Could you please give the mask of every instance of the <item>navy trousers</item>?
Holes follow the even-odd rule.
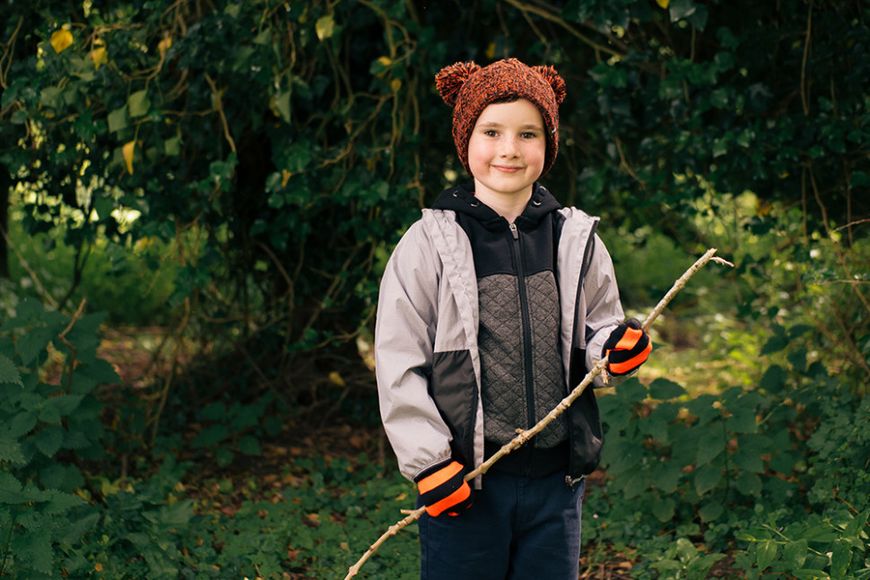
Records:
[[[527,579],[576,580],[579,568],[581,503],[585,481],[568,488],[563,471],[537,479],[491,471],[484,477],[482,490],[474,491],[472,507],[455,518],[444,514],[436,518],[424,514],[419,521],[421,552],[421,580],[523,580]]]

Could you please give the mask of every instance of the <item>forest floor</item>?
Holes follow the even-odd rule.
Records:
[[[314,458],[328,466],[337,463],[345,465],[350,473],[367,463],[367,469],[377,465],[377,477],[395,477],[396,463],[381,425],[362,424],[354,417],[335,416],[325,423],[321,417],[302,416],[286,422],[279,436],[261,441],[261,453],[255,457],[239,455],[228,466],[220,467],[210,454],[193,454],[189,457],[196,465],[188,471],[183,487],[184,494],[195,503],[197,514],[219,514],[232,518],[249,502],[281,502],[310,483],[312,472],[293,467]],[[161,353],[166,350],[166,331],[160,327],[108,329],[99,349],[100,354],[114,366],[124,385],[146,399],[159,392],[169,365]],[[637,556],[629,551],[618,551],[611,546],[584,544],[580,564],[580,579],[631,579]],[[287,554],[288,561],[300,560],[300,567],[284,573],[284,578],[299,580],[314,578],[304,572],[305,556],[290,545]],[[598,469],[588,477],[587,496],[607,486],[607,474]],[[729,567],[730,558],[725,558],[711,570],[709,577],[734,577],[735,571]],[[661,368],[652,368],[649,381],[663,374]],[[698,370],[681,368],[676,372],[694,376]],[[199,426],[193,424],[185,438],[189,440]],[[412,504],[412,488],[408,485],[407,508]],[[311,520],[302,523],[316,525],[316,514],[309,514]],[[669,351],[666,359],[671,362],[678,355]],[[381,533],[372,529],[372,541]],[[371,397],[372,393],[360,393],[361,397]],[[397,510],[396,519],[403,517]]]

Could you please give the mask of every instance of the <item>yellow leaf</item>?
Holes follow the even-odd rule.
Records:
[[[319,18],[316,22],[315,27],[317,38],[322,41],[328,39],[333,35],[335,23],[333,17],[330,15]]]
[[[341,376],[337,371],[333,371],[329,373],[328,378],[330,382],[337,386],[342,387],[347,386],[344,380]]]
[[[281,183],[281,188],[285,187],[287,183],[292,176],[293,174],[292,172],[285,169],[282,170]]]
[[[107,51],[105,47],[99,47],[92,50],[89,55],[96,69],[99,69],[101,65],[105,64],[107,61]]]
[[[72,34],[69,30],[61,29],[53,33],[50,38],[50,43],[56,53],[60,53],[73,44],[74,39]]]
[[[670,0],[656,0],[657,4],[662,8],[664,9],[668,9],[669,3]]]
[[[135,140],[127,143],[123,145],[122,150],[123,157],[125,162],[128,173],[132,175],[134,171],[133,170],[133,164],[135,145]]]
[[[389,67],[392,63],[392,61],[390,57],[386,56],[382,56],[377,59],[378,64],[379,63],[385,68]]]
[[[103,566],[101,563],[97,562],[94,566],[94,570],[99,573],[103,571]]]
[[[166,35],[158,44],[158,50],[162,59],[165,57],[165,53],[171,48],[172,44],[172,38],[170,35]]]
[[[485,53],[488,59],[493,59],[495,55],[496,50],[496,46],[495,42],[490,42],[487,48]]]
[[[398,92],[400,89],[402,85],[402,81],[399,79],[392,79],[390,83],[391,88],[393,92]]]

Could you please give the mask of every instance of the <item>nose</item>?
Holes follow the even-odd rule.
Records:
[[[505,136],[500,142],[499,153],[500,157],[514,157],[517,155],[518,147],[517,149],[516,137],[510,136]]]

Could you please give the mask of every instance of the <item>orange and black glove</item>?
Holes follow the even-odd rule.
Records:
[[[421,503],[426,506],[427,513],[432,517],[436,517],[445,512],[451,516],[459,515],[459,512],[471,506],[471,488],[464,479],[466,471],[463,465],[455,461],[451,461],[447,464],[442,464],[429,469],[424,472],[415,480],[417,484]]]
[[[610,374],[615,376],[628,374],[635,370],[646,361],[652,349],[652,344],[648,334],[644,331],[640,322],[634,319],[629,319],[614,330],[602,347],[602,357],[609,356],[607,370]]]

